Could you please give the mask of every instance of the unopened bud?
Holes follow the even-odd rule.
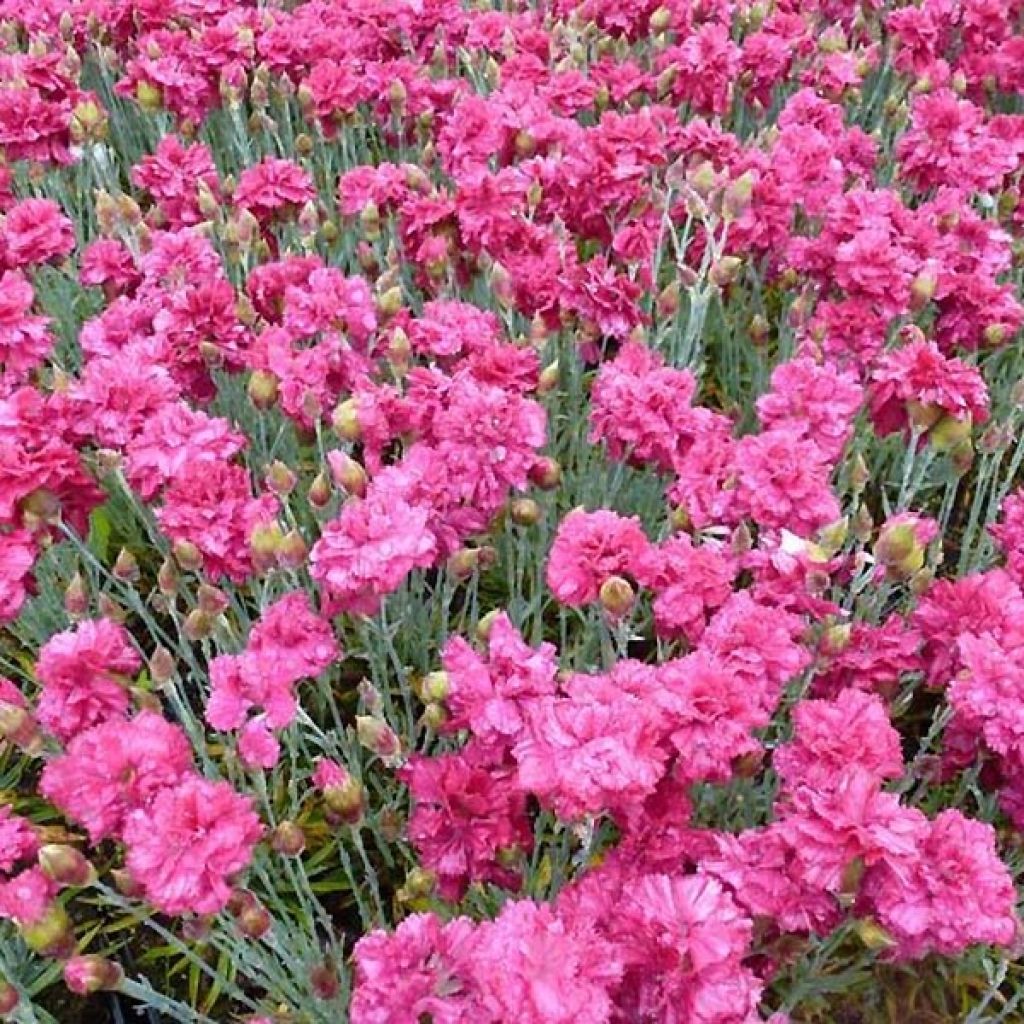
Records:
[[[177,593],[179,578],[177,569],[173,562],[169,559],[165,559],[159,568],[157,574],[157,582],[160,592],[166,596],[172,596]]]
[[[211,616],[218,616],[227,609],[229,602],[227,595],[220,589],[207,583],[201,583],[197,592],[197,603],[200,610]]]
[[[309,551],[308,546],[301,534],[293,528],[285,534],[281,540],[277,555],[279,565],[285,569],[295,570],[303,566],[306,562]]]
[[[561,466],[555,459],[544,456],[538,458],[531,467],[528,474],[530,481],[536,486],[543,490],[554,490],[560,485],[562,476]]]
[[[731,256],[723,256],[712,264],[710,271],[710,280],[718,287],[724,287],[732,283],[736,278],[742,265],[742,261],[739,257]]]
[[[479,621],[474,631],[477,639],[480,643],[485,643],[488,641],[492,625],[497,618],[501,613],[501,609],[493,609],[484,615]]]
[[[0,978],[0,1016],[6,1016],[12,1014],[19,1004],[20,1000],[20,996],[18,990],[6,980]]]
[[[175,675],[175,664],[173,656],[166,648],[158,645],[149,661],[149,674],[155,685],[159,687],[165,686]]]
[[[64,594],[64,608],[73,619],[83,616],[87,611],[89,602],[85,581],[80,573],[76,572],[69,583]]]
[[[259,571],[265,571],[273,567],[276,563],[283,535],[280,525],[276,522],[256,524],[250,536],[250,547],[254,567]]]
[[[397,285],[387,289],[378,296],[376,304],[378,313],[386,319],[394,316],[402,309],[402,295],[401,288]]]
[[[78,995],[89,995],[97,992],[114,990],[119,986],[123,978],[123,972],[118,965],[104,957],[92,954],[74,956],[65,963],[63,976],[68,989]]]
[[[356,398],[349,398],[339,404],[335,409],[332,415],[332,425],[334,430],[342,439],[350,441],[358,441],[362,435],[358,417],[358,404]]]
[[[332,495],[330,482],[327,476],[324,472],[319,472],[311,483],[307,495],[310,504],[315,508],[323,508],[330,502]]]
[[[270,845],[274,851],[284,856],[300,856],[306,848],[306,838],[302,828],[295,822],[287,820],[279,823],[270,835]]]
[[[250,400],[257,409],[266,410],[271,408],[277,403],[279,384],[276,376],[266,371],[256,370],[251,374],[247,387],[247,392]]]
[[[200,609],[196,608],[187,615],[183,624],[183,632],[188,639],[194,642],[209,636],[213,628],[213,617]]]
[[[379,718],[370,716],[355,716],[357,737],[361,745],[383,759],[394,757],[400,753],[401,745],[397,736],[388,724]]]
[[[126,548],[121,548],[115,561],[112,572],[115,577],[126,582],[136,582],[140,577],[140,570],[135,556]]]
[[[929,441],[934,449],[939,452],[951,452],[957,449],[970,448],[972,429],[972,423],[969,413],[963,420],[946,414],[932,428],[928,436]]]
[[[447,567],[451,576],[460,581],[468,579],[477,570],[479,563],[479,550],[474,548],[460,548],[449,557]]]
[[[670,317],[676,313],[680,304],[680,289],[678,281],[672,281],[662,289],[657,298],[657,310],[660,315],[664,317]]]
[[[203,557],[196,545],[188,541],[179,541],[174,544],[172,551],[178,566],[184,571],[198,572],[203,566]]]
[[[671,23],[671,10],[667,7],[662,6],[654,10],[650,17],[650,27],[654,33],[662,32],[666,30]]]
[[[37,856],[40,867],[44,874],[61,886],[81,887],[91,884],[96,878],[95,870],[83,854],[73,847],[65,844],[47,844],[40,847]]]
[[[635,593],[630,583],[622,577],[613,575],[607,578],[602,584],[599,591],[599,601],[603,608],[614,618],[618,618],[624,615],[632,608],[635,598]]]
[[[877,951],[892,948],[896,943],[892,936],[873,918],[858,919],[854,926],[856,934],[866,948],[872,951]]]
[[[335,484],[348,494],[361,498],[365,496],[368,483],[366,471],[360,463],[344,452],[339,450],[332,450],[327,456],[332,478]]]
[[[727,221],[740,219],[749,207],[752,199],[755,181],[753,172],[748,170],[729,184],[724,191],[722,199],[722,210],[723,216]]]
[[[440,670],[429,673],[423,677],[420,684],[420,696],[426,702],[440,702],[446,699],[450,691],[450,679],[447,671]]]
[[[366,796],[362,784],[356,779],[350,776],[343,784],[329,786],[324,793],[324,803],[327,811],[337,819],[347,824],[356,824],[361,820],[366,802]]]
[[[101,617],[107,618],[114,622],[121,624],[127,620],[128,615],[126,609],[121,606],[115,599],[108,594],[105,593],[98,596],[97,604]]]
[[[559,381],[560,370],[559,363],[555,361],[544,367],[539,376],[537,389],[537,393],[541,395],[548,394],[557,388]]]
[[[512,501],[509,507],[509,514],[512,521],[519,526],[529,527],[538,523],[541,517],[541,509],[537,502],[529,498],[519,498]]]
[[[276,460],[267,467],[265,479],[269,490],[280,497],[285,497],[293,491],[297,482],[296,474],[280,460]]]
[[[270,915],[266,908],[256,900],[241,909],[235,919],[238,928],[241,934],[250,939],[256,940],[261,938],[270,930],[272,923]]]
[[[339,995],[341,985],[337,970],[332,964],[325,963],[315,966],[310,973],[310,983],[316,997],[327,1002],[334,999]]]
[[[448,717],[445,709],[440,703],[430,703],[425,706],[421,721],[424,727],[434,732],[438,731],[443,727],[446,722]]]

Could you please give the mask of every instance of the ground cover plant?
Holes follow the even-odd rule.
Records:
[[[23,1024],[118,1021],[272,1024],[874,1024],[1024,1021],[1020,895],[1024,881],[1024,308],[1021,304],[1024,6],[1020,0],[530,0],[0,0],[0,1014]]]

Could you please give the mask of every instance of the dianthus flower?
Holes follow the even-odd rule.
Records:
[[[9,875],[17,863],[34,857],[40,845],[39,837],[33,824],[28,820],[13,813],[11,807],[6,804],[0,804],[0,873]]]
[[[443,650],[442,661],[447,677],[446,706],[452,716],[448,724],[451,729],[469,728],[478,744],[496,752],[506,749],[518,738],[523,727],[524,706],[536,698],[555,695],[557,667],[554,646],[543,642],[536,650],[528,645],[503,611],[492,622],[488,631],[486,657],[479,654],[461,637],[452,637]]]
[[[591,392],[590,431],[589,439],[593,443],[604,441],[612,458],[621,460],[627,458],[636,463],[650,463],[662,472],[670,472],[677,457],[685,453],[693,441],[696,421],[700,414],[690,407],[697,387],[691,371],[666,367],[658,354],[645,346],[632,342],[626,344],[614,360],[604,363],[599,370]]]
[[[978,370],[959,359],[944,356],[935,343],[922,339],[889,351],[879,357],[872,372],[869,390],[869,406],[876,431],[882,436],[907,429],[911,423],[927,429],[945,416],[970,424],[984,423],[988,417],[988,394],[984,380]]]
[[[129,707],[130,699],[126,685],[142,665],[142,660],[130,642],[130,636],[124,628],[107,619],[84,621],[75,627],[53,636],[41,647],[36,667],[36,675],[42,685],[37,710],[38,720],[57,737],[66,741],[84,730],[112,718],[121,719]]]
[[[52,349],[53,339],[49,330],[49,319],[31,313],[34,296],[32,284],[18,271],[5,271],[0,276],[0,365],[3,371],[3,381],[12,386],[27,380],[32,370],[42,364]]]
[[[264,831],[249,799],[236,792],[227,782],[213,782],[194,775],[160,790],[148,806],[129,813],[123,832],[127,868],[133,879],[143,887],[145,898],[166,914],[213,914],[225,907],[232,892],[231,880],[249,864],[253,849]]]
[[[377,929],[359,939],[354,949],[355,983],[350,1010],[352,1024],[409,1024],[426,1016],[438,1024],[463,1024],[490,1019],[484,1012],[475,975],[478,926],[463,916],[444,923],[432,912],[409,915],[391,934]]]
[[[0,250],[8,267],[14,269],[45,263],[68,255],[75,247],[75,238],[71,223],[54,201],[49,199],[34,198],[22,200],[6,213],[0,225]]]
[[[1000,508],[1000,523],[989,525],[989,530],[1006,559],[1006,571],[1018,585],[1024,584],[1024,490],[1017,489],[1004,499]]]
[[[126,475],[131,485],[145,501],[152,499],[164,485],[184,474],[187,465],[195,473],[216,463],[226,463],[245,447],[245,439],[226,419],[215,417],[191,408],[184,401],[173,401],[165,404],[143,423],[140,430],[128,443],[126,449]]]
[[[32,534],[26,530],[18,530],[7,533],[0,533],[0,623],[12,622],[19,614],[28,594],[32,579],[32,572],[37,554],[37,547]]]
[[[262,162],[246,168],[239,177],[232,199],[235,206],[249,211],[261,222],[266,223],[276,214],[285,214],[298,208],[315,197],[315,191],[309,174],[297,164],[286,159],[266,158]]]
[[[916,960],[932,953],[955,957],[971,946],[982,943],[1006,947],[1012,945],[1020,933],[1020,923],[1015,912],[1016,894],[1010,873],[997,855],[994,829],[989,824],[965,818],[956,808],[943,811],[919,833],[912,856],[898,866],[884,862],[866,872],[862,885],[862,899],[896,944],[889,955],[898,960]]]
[[[816,672],[813,685],[817,696],[831,696],[848,687],[885,693],[894,688],[903,675],[922,670],[924,663],[920,653],[921,635],[900,615],[894,612],[879,626],[857,621],[850,626],[839,626],[826,633],[821,652],[822,663]]]
[[[546,572],[547,582],[558,601],[569,606],[581,606],[597,600],[600,587],[612,575],[634,577],[650,545],[637,517],[625,518],[605,508],[590,513],[578,508],[570,513],[560,523],[550,551]]]
[[[852,432],[853,424],[863,398],[863,390],[853,373],[840,370],[830,363],[820,364],[810,357],[799,357],[776,366],[772,374],[770,391],[758,398],[756,405],[759,418],[765,430],[781,426],[794,429],[799,435],[816,444],[824,460],[831,463],[839,458]]]
[[[738,442],[735,451],[735,515],[751,517],[761,528],[774,529],[786,528],[803,536],[809,536],[823,526],[839,519],[840,506],[829,484],[831,468],[816,443],[804,436],[802,430],[787,424],[773,427],[758,435],[749,435]]]
[[[501,864],[500,855],[517,850],[530,851],[534,834],[526,813],[526,796],[518,786],[514,770],[478,762],[470,747],[460,752],[429,757],[416,755],[401,769],[400,778],[409,786],[414,805],[408,824],[408,835],[424,866],[437,876],[439,893],[444,899],[459,900],[471,882],[489,882],[515,889],[521,880],[518,872]]]
[[[254,529],[273,522],[278,510],[278,499],[270,494],[253,497],[248,474],[242,467],[223,462],[200,459],[187,462],[166,489],[162,506],[155,512],[159,525],[172,542],[189,542],[197,547],[203,558],[203,572],[212,582],[225,577],[236,583],[243,582],[252,571],[250,543]]]
[[[372,615],[377,612],[382,598],[397,589],[412,569],[428,567],[434,562],[437,551],[436,540],[427,528],[429,514],[427,510],[393,497],[387,500],[376,496],[372,488],[365,499],[352,499],[345,504],[337,518],[325,526],[310,555],[310,574],[322,587],[325,608],[332,614],[343,612]]]
[[[480,1019],[515,1021],[519,1024],[605,1024],[611,1020],[612,1005],[610,995],[623,970],[615,947],[601,937],[588,921],[563,921],[549,906],[528,901],[507,902],[497,920],[480,926],[474,953],[474,970],[480,984],[485,1012]]]
[[[192,748],[185,733],[155,712],[143,711],[128,721],[109,721],[72,737],[65,753],[46,764],[40,782],[40,792],[70,818],[85,827],[93,843],[119,834],[126,817],[131,811],[145,806],[162,788],[174,785],[192,771]]]
[[[879,697],[853,689],[842,691],[834,701],[804,700],[797,705],[793,713],[795,735],[792,741],[777,748],[773,756],[773,766],[787,788],[803,785],[820,790],[836,785],[848,769],[862,770],[880,780],[897,777],[902,773],[903,763],[899,733],[893,728],[885,705]]]
[[[636,572],[637,581],[656,595],[653,607],[657,632],[664,637],[684,637],[693,643],[698,641],[705,628],[708,616],[723,604],[732,592],[732,584],[737,571],[736,561],[724,550],[711,544],[696,545],[687,534],[679,533],[651,549],[642,559]]]

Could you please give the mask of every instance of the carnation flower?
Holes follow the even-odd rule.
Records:
[[[133,810],[147,806],[154,796],[166,787],[174,785],[192,771],[192,748],[183,730],[152,711],[143,711],[128,721],[113,721],[98,725],[72,738],[65,753],[46,764],[40,782],[40,792],[70,818],[85,827],[94,843],[106,837],[118,835],[127,815]]]
[[[17,618],[28,595],[32,582],[32,572],[37,556],[37,547],[32,534],[26,530],[18,530],[7,533],[0,533],[0,623],[10,622]]]
[[[577,509],[567,515],[559,525],[549,556],[546,572],[547,583],[559,601],[570,606],[581,606],[596,601],[601,585],[611,576],[635,576],[650,545],[637,517],[624,518],[607,509],[590,512]]]
[[[84,621],[77,626],[54,636],[41,647],[35,673],[42,685],[37,708],[38,721],[60,739],[67,740],[86,729],[112,718],[121,719],[131,703],[126,684],[142,665],[141,658],[131,644],[129,634],[120,626],[106,619]]]
[[[346,503],[336,519],[327,524],[310,554],[310,573],[323,589],[325,606],[333,613],[346,612],[372,615],[378,610],[382,597],[394,591],[414,568],[428,566],[433,563],[437,550],[436,541],[427,529],[428,515],[426,510],[398,499],[385,500],[376,496],[372,488],[365,500],[353,499]]]
[[[148,806],[129,813],[123,834],[126,851],[126,866],[133,879],[142,887],[145,897],[162,912],[174,915],[185,913],[212,914],[222,909],[231,897],[232,879],[250,863],[254,846],[262,836],[262,827],[249,798],[240,795],[226,782],[212,782],[194,775],[160,790]]]
[[[424,866],[437,876],[439,893],[444,899],[459,900],[470,882],[492,882],[510,889],[519,886],[519,873],[501,864],[500,857],[515,850],[530,851],[534,835],[526,812],[526,797],[517,784],[513,770],[479,762],[471,747],[457,753],[431,757],[413,756],[399,774],[409,788],[415,803],[408,824],[408,835]]]
[[[989,824],[965,818],[959,810],[951,809],[942,812],[920,832],[912,858],[898,866],[884,862],[866,872],[862,886],[862,898],[896,945],[890,955],[899,960],[918,960],[931,953],[954,957],[978,943],[1007,947],[1013,944],[1020,934],[1020,923],[1015,912],[1016,894],[1009,871],[996,854],[995,833]]]

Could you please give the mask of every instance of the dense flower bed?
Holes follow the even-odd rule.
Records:
[[[152,1020],[262,1024],[753,1024],[757,1022],[1012,1021],[1024,1018],[1018,884],[1024,884],[1024,356],[1020,345],[1024,143],[1024,4],[1019,0],[773,0],[307,0],[0,0],[0,1015],[28,1024],[146,1011]]]

